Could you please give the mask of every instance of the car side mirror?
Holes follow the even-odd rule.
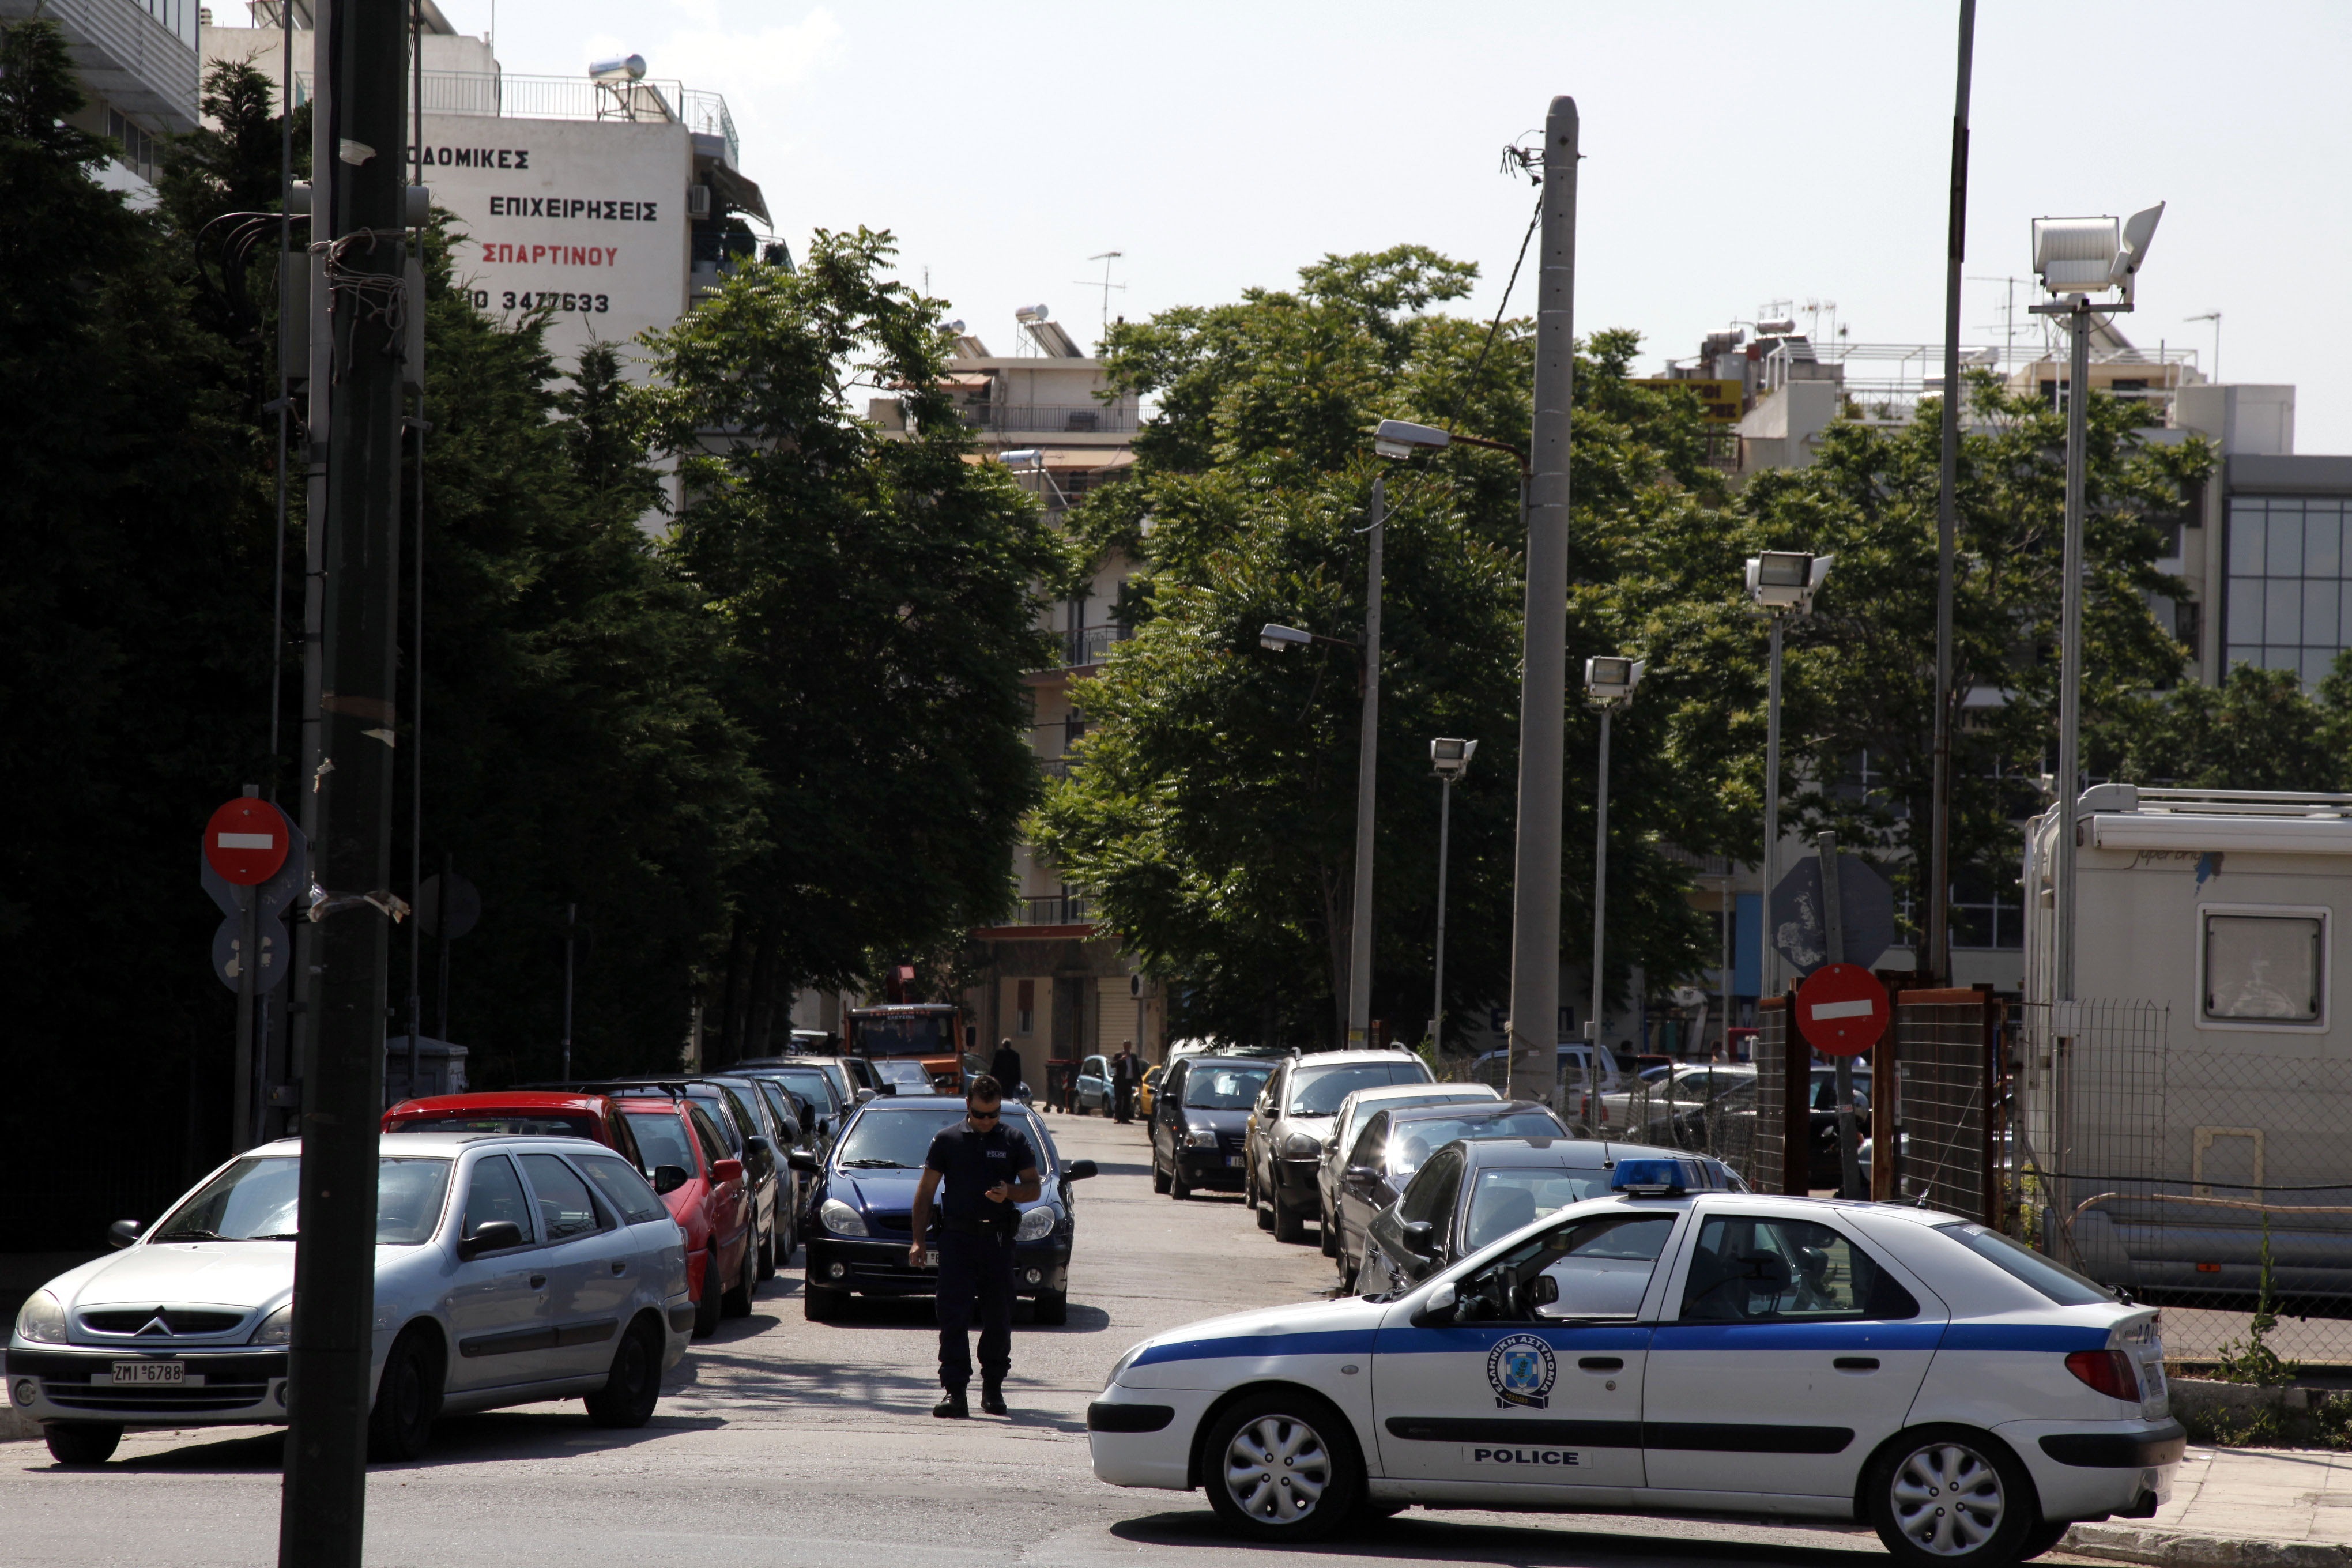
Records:
[[[773,1159],[773,1145],[765,1136],[754,1134],[747,1137],[746,1142],[747,1151],[751,1155]]]
[[[1378,1173],[1369,1166],[1349,1166],[1343,1174],[1343,1182],[1349,1186],[1369,1185],[1376,1179]]]
[[[134,1219],[122,1219],[112,1223],[108,1229],[108,1245],[112,1248],[126,1247],[135,1243],[139,1237],[143,1222]]]
[[[1079,1159],[1071,1163],[1066,1170],[1066,1179],[1074,1181],[1094,1178],[1098,1173],[1097,1163],[1090,1159]]]
[[[860,1086],[856,1092],[856,1099],[857,1103],[864,1104],[876,1098],[876,1091],[872,1088]]]
[[[830,1136],[831,1126],[830,1118],[820,1116],[815,1122],[815,1130],[818,1136],[823,1137]]]
[[[456,1250],[460,1260],[469,1260],[485,1253],[502,1250],[521,1246],[525,1239],[519,1225],[510,1221],[497,1220],[482,1222],[471,1235],[460,1240]]]
[[[740,1159],[728,1158],[715,1162],[713,1167],[713,1179],[721,1184],[741,1180],[744,1173],[743,1163]]]
[[[804,1173],[814,1173],[821,1171],[822,1163],[814,1152],[796,1149],[786,1152],[786,1163],[791,1169]]]
[[[801,1126],[796,1119],[787,1118],[782,1121],[779,1130],[784,1141],[788,1143],[794,1143],[799,1142],[803,1134]]]
[[[1452,1283],[1440,1286],[1433,1291],[1413,1316],[1414,1326],[1425,1327],[1452,1323],[1456,1316],[1457,1290]]]
[[[1550,1274],[1542,1274],[1530,1280],[1525,1288],[1526,1301],[1530,1310],[1538,1307],[1555,1305],[1559,1298],[1559,1281]]]
[[[681,1187],[690,1179],[688,1172],[683,1167],[674,1164],[659,1164],[655,1167],[653,1173],[653,1186],[657,1194],[666,1194]]]
[[[1406,1248],[1418,1257],[1426,1258],[1433,1256],[1435,1245],[1435,1226],[1432,1221],[1415,1221],[1405,1224],[1402,1228],[1402,1240]]]
[[[898,1091],[898,1084],[894,1080],[887,1080],[879,1085],[877,1092],[881,1095],[895,1097]]]

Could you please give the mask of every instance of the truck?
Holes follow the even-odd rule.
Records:
[[[965,1079],[966,1053],[971,1043],[962,1007],[953,1003],[895,1003],[845,1010],[843,1052],[875,1064],[877,1076],[890,1082],[893,1071],[883,1063],[919,1063],[931,1088],[938,1092],[961,1094]]]
[[[2284,1310],[2325,1317],[2352,1317],[2352,1016],[2335,1011],[2332,977],[2352,953],[2336,910],[2352,910],[2352,795],[2157,788],[2104,783],[2029,823],[2023,861],[2024,1005],[2010,1145],[2034,1241],[2061,1262],[2149,1301],[2244,1312],[2267,1291]],[[2075,982],[2071,998],[2057,994],[2054,859],[2063,831],[2076,840]]]

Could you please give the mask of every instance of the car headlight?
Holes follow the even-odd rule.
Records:
[[[294,1304],[290,1300],[268,1315],[255,1331],[249,1342],[256,1344],[284,1345],[290,1342]]]
[[[1054,1232],[1058,1217],[1050,1205],[1041,1205],[1024,1213],[1020,1222],[1015,1237],[1016,1242],[1028,1242],[1045,1239]]]
[[[38,1291],[28,1299],[17,1316],[14,1331],[24,1341],[38,1342],[64,1342],[68,1338],[66,1313],[61,1303],[55,1295],[47,1291]]]
[[[830,1198],[820,1206],[819,1218],[825,1229],[835,1234],[851,1237],[866,1237],[869,1233],[863,1216],[853,1207],[842,1200]]]
[[[1312,1133],[1297,1131],[1289,1134],[1285,1138],[1282,1147],[1283,1157],[1294,1159],[1317,1157],[1321,1152],[1321,1140]]]
[[[1215,1147],[1220,1140],[1215,1129],[1202,1127],[1189,1130],[1186,1136],[1186,1142],[1189,1146],[1199,1148]]]

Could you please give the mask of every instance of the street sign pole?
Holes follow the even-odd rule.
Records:
[[[390,892],[402,435],[401,357],[404,311],[423,307],[405,296],[403,237],[405,184],[404,0],[333,0],[320,7],[317,37],[320,166],[334,177],[312,212],[332,321],[332,400],[326,438],[325,504],[309,521],[319,543],[320,630],[312,846],[322,899],[311,906],[310,1056],[305,1079],[289,1377],[289,1424],[280,1513],[279,1563],[305,1568],[361,1568],[373,1313],[377,1147],[385,1039],[389,926],[405,910]]]
[[[256,1024],[257,979],[261,944],[257,891],[252,888],[242,889],[242,921],[238,952],[236,1038],[234,1068],[233,1152],[241,1152],[257,1142],[254,1084],[257,1054]]]

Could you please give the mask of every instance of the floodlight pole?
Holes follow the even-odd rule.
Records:
[[[1780,836],[1780,723],[1784,613],[1775,610],[1769,612],[1768,708],[1765,801],[1762,859],[1762,906],[1759,922],[1759,998],[1779,994],[1775,947],[1772,940],[1770,903],[1775,886],[1777,850]]]
[[[1610,762],[1613,706],[1601,705],[1598,755],[1596,768],[1596,814],[1591,946],[1591,1000],[1585,1037],[1591,1047],[1587,1064],[1587,1079],[1598,1078],[1598,1056],[1601,1047],[1601,1026],[1605,998],[1604,968]]]
[[[2077,884],[2074,804],[2079,790],[2084,542],[2087,455],[2088,351],[2093,307],[2087,295],[2079,292],[2051,305],[2031,307],[2034,313],[2063,315],[2070,333],[2062,584],[2062,636],[2055,803],[2059,815],[2054,863],[2053,996],[2063,1003],[2075,998],[2075,968]],[[2099,306],[2102,311],[2126,310],[2129,305]]]
[[[1558,1087],[1558,1016],[1566,669],[1565,631],[1573,366],[1573,300],[1579,115],[1572,97],[1552,99],[1546,123],[1538,314],[1527,531],[1522,685],[1514,879],[1508,1089],[1512,1097],[1553,1104]]]
[[[1969,122],[1975,0],[1960,0],[1958,59],[1952,140],[1948,240],[1944,371],[1938,510],[1932,820],[1926,963],[1934,975],[1948,982],[1950,975],[1949,934],[1950,846],[1957,482],[1960,431],[1960,300],[1965,242]]]
[[[1372,968],[1374,836],[1378,743],[1383,538],[1386,511],[1383,474],[1374,479],[1370,497],[1363,660],[1363,690],[1360,729],[1354,875],[1347,1001],[1347,1043],[1351,1048],[1368,1045]]]
[[[1441,772],[1441,830],[1438,873],[1433,994],[1431,1030],[1432,1052],[1443,1051],[1443,1021],[1445,1010],[1444,968],[1450,837],[1450,795],[1457,776],[1456,771]]]

